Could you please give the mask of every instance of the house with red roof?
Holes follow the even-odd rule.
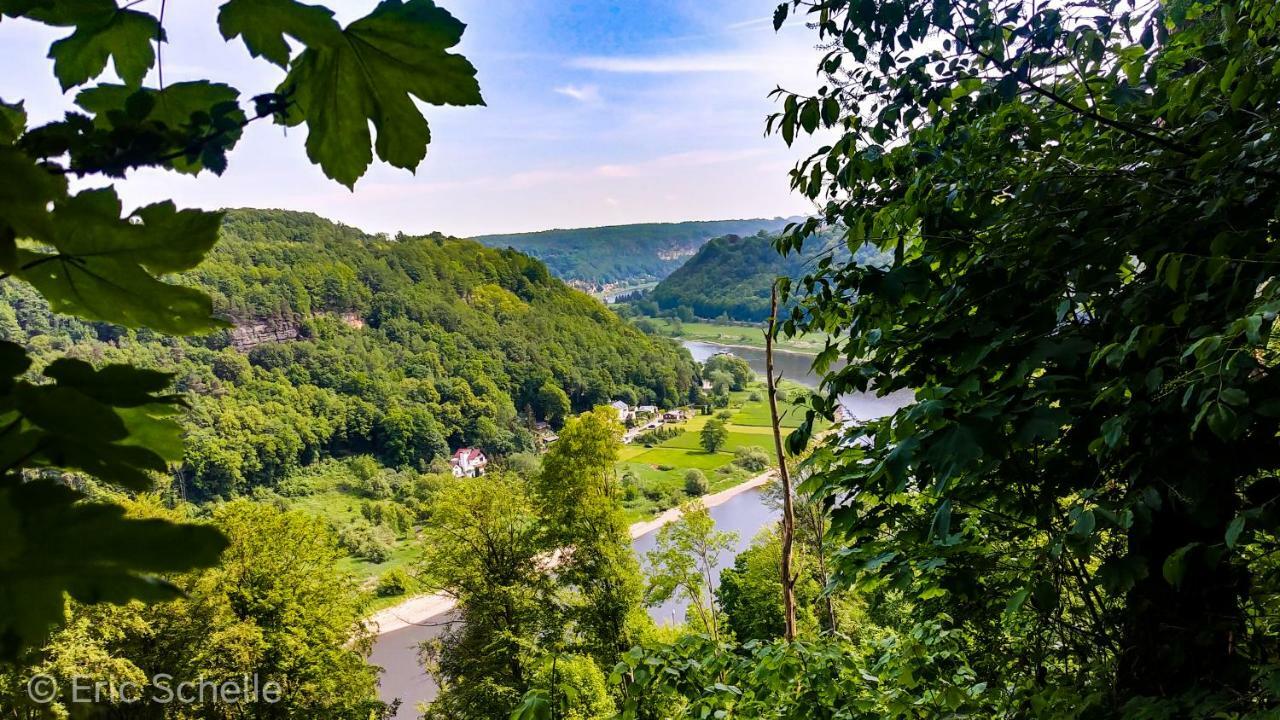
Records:
[[[455,477],[477,477],[485,474],[485,469],[489,461],[481,450],[474,448],[461,448],[453,454],[451,460],[452,472]]]

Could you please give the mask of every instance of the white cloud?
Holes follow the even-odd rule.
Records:
[[[575,58],[569,62],[571,67],[605,72],[634,74],[674,74],[740,72],[756,72],[767,69],[776,59],[765,56],[745,54],[705,54],[701,55],[687,55],[611,57],[591,56]]]
[[[600,101],[601,97],[598,86],[592,85],[566,85],[554,88],[554,92],[561,94],[583,103],[595,103]]]

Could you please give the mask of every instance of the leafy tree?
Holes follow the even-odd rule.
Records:
[[[769,468],[772,461],[767,452],[762,448],[754,446],[746,446],[735,449],[734,454],[734,464],[750,472],[762,472]]]
[[[699,434],[700,445],[706,453],[715,453],[727,442],[729,434],[724,420],[717,418],[711,418],[703,427]]]
[[[219,28],[226,39],[241,37],[249,51],[289,70],[279,88],[255,96],[247,113],[236,88],[201,80],[157,88],[143,86],[166,34],[160,17],[114,1],[60,3],[0,1],[2,16],[72,30],[49,47],[56,77],[65,92],[100,78],[110,60],[122,84],[98,84],[77,92],[73,111],[42,126],[30,127],[22,102],[0,101],[0,267],[4,277],[30,285],[57,313],[183,336],[224,328],[205,292],[162,278],[197,266],[216,241],[222,213],[182,210],[164,201],[126,212],[113,186],[71,192],[68,176],[92,183],[145,167],[188,173],[225,171],[227,154],[249,123],[269,117],[290,125],[307,124],[309,157],[329,175],[351,187],[371,163],[373,152],[396,167],[413,168],[423,159],[430,132],[411,96],[434,105],[481,103],[471,64],[448,51],[461,37],[463,25],[428,0],[387,0],[344,29],[325,8],[285,0],[270,3],[230,0],[221,7]],[[181,402],[165,393],[169,377],[124,366],[94,367],[67,359],[49,364],[40,383],[17,379],[31,364],[19,345],[0,348],[5,433],[0,442],[0,514],[7,517],[0,574],[0,657],[13,658],[63,620],[64,592],[84,602],[172,599],[178,589],[143,575],[211,565],[224,544],[210,527],[178,527],[166,519],[129,520],[116,507],[78,503],[84,496],[50,479],[24,480],[24,472],[50,467],[87,474],[115,487],[140,489],[182,453],[172,416]],[[371,120],[378,133],[376,146],[368,128]]]
[[[745,359],[726,353],[720,353],[708,359],[704,364],[704,373],[713,374],[721,372],[728,373],[732,379],[730,390],[739,391],[746,389],[755,379],[755,373]]]
[[[684,477],[684,488],[687,495],[696,498],[705,495],[709,490],[709,483],[704,472],[695,468],[687,471]]]
[[[185,594],[177,601],[147,605],[136,601],[121,605],[74,606],[68,625],[55,633],[46,647],[26,653],[22,668],[14,666],[0,677],[0,705],[8,717],[38,718],[72,716],[83,713],[123,717],[171,717],[162,706],[105,702],[88,707],[70,697],[71,680],[111,683],[136,682],[149,693],[163,690],[148,685],[159,672],[173,677],[172,683],[237,681],[245,675],[279,683],[283,690],[279,704],[255,706],[259,717],[318,717],[364,720],[387,709],[377,698],[377,672],[364,661],[372,638],[360,621],[365,612],[363,596],[354,579],[337,568],[342,555],[326,522],[299,512],[281,512],[267,504],[241,500],[215,508],[210,521],[228,538],[229,546],[217,568],[166,577]],[[186,513],[164,509],[157,498],[150,496],[118,504],[134,519],[188,520]],[[57,679],[62,693],[50,706],[33,706],[25,685],[32,673],[45,673]],[[246,706],[211,699],[207,694],[199,704],[182,706],[183,717],[219,718],[240,716]]]
[[[701,500],[692,500],[680,507],[680,518],[659,530],[655,549],[646,554],[649,582],[645,595],[646,602],[652,606],[660,605],[673,597],[678,597],[688,601],[690,610],[699,627],[713,638],[719,638],[720,613],[711,590],[715,583],[715,575],[721,555],[737,542],[736,534],[716,530],[714,520]]]
[[[560,586],[569,591],[562,600],[572,650],[593,658],[602,668],[612,668],[621,653],[636,643],[648,620],[642,609],[643,589],[639,566],[632,552],[627,523],[621,512],[619,483],[615,471],[622,429],[612,408],[603,407],[571,419],[543,459],[542,467],[534,482],[539,510],[547,528],[547,547],[561,549],[561,561],[555,572]]]
[[[538,395],[538,404],[545,419],[553,428],[558,429],[562,428],[566,420],[572,412],[572,408],[568,395],[557,385],[549,381],[540,388]]]
[[[732,567],[723,570],[715,595],[725,617],[725,627],[737,641],[745,643],[752,640],[771,641],[783,637],[785,628],[783,593],[780,572],[782,541],[774,527],[753,541],[752,546],[737,556]],[[796,587],[799,631],[802,636],[813,637],[818,624],[817,613],[821,611],[820,596],[822,589],[811,573],[811,558],[802,550],[796,553],[796,575],[801,578]]]
[[[854,359],[847,368],[826,372],[818,411],[829,416],[845,392],[913,390],[916,402],[820,451],[809,489],[830,501],[841,576],[863,588],[891,586],[919,599],[914,617],[889,624],[901,629],[924,618],[964,644],[972,672],[1002,697],[970,692],[965,711],[987,716],[1034,707],[1037,717],[1249,715],[1274,707],[1276,634],[1266,611],[1278,589],[1265,558],[1277,530],[1275,470],[1280,466],[1274,342],[1280,142],[1274,132],[1280,77],[1275,74],[1280,7],[1271,2],[1208,0],[1130,5],[1092,0],[1074,5],[905,0],[861,4],[824,0],[780,5],[776,23],[803,10],[827,49],[821,68],[827,83],[815,97],[779,92],[783,109],[769,124],[789,144],[799,135],[833,127],[834,141],[795,167],[792,186],[823,206],[822,216],[793,227],[778,247],[794,252],[821,226],[843,228],[849,245],[871,242],[894,257],[884,268],[831,262],[802,280],[802,305],[783,330],[818,330],[843,339],[817,359],[822,369],[838,356]],[[810,433],[803,427],[792,439],[796,450]]]
[[[462,478],[440,490],[435,498],[431,523],[423,527],[423,586],[448,593],[457,599],[460,621],[425,649],[430,670],[440,684],[440,695],[427,710],[426,718],[491,718],[495,709],[515,708],[532,683],[536,656],[528,652],[546,617],[550,587],[537,559],[544,548],[533,503],[523,481],[511,475],[492,473],[479,478]]]

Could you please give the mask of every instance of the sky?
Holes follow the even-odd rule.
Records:
[[[767,94],[778,85],[800,90],[816,88],[814,36],[796,22],[776,34],[769,19],[778,0],[437,0],[468,26],[459,50],[476,65],[486,108],[424,108],[434,136],[425,162],[415,174],[377,164],[351,191],[327,179],[304,157],[304,128],[285,129],[261,122],[250,127],[230,158],[230,169],[220,177],[205,173],[196,178],[147,169],[115,183],[126,204],[139,205],[171,197],[182,207],[268,207],[310,211],[373,232],[443,232],[459,236],[627,223],[784,216],[811,212],[807,201],[790,191],[786,172],[806,150],[763,135],[765,117],[775,108]],[[204,78],[231,83],[247,96],[272,90],[284,76],[280,69],[249,57],[241,42],[225,43],[216,30],[216,1],[170,3],[166,11],[165,83]],[[33,121],[51,120],[70,108],[73,93],[61,94],[46,56],[48,45],[67,31],[7,20],[0,24],[0,99],[25,99]],[[371,10],[374,0],[330,0],[341,21],[348,22]],[[140,0],[139,9],[158,6],[160,0]]]

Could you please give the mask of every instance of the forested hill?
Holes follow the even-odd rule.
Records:
[[[497,455],[531,448],[530,416],[538,418],[563,395],[579,410],[618,398],[663,405],[682,402],[690,391],[695,370],[687,354],[672,343],[648,338],[621,321],[599,302],[552,277],[542,263],[514,251],[486,248],[475,242],[440,237],[372,236],[302,212],[243,210],[228,213],[220,243],[190,279],[211,291],[219,311],[239,327],[211,337],[179,340],[51,315],[42,301],[24,285],[4,284],[0,313],[0,333],[50,358],[58,348],[97,362],[129,361],[176,372],[179,389],[191,393],[186,470],[189,487],[199,496],[227,495],[276,484],[295,468],[326,456],[369,453],[388,466],[424,467],[462,445],[475,445]]]
[[[709,239],[726,234],[750,235],[760,231],[778,232],[787,224],[787,218],[642,224],[476,237],[477,242],[493,247],[511,247],[542,260],[557,277],[597,284],[640,282],[661,279],[679,267]]]
[[[657,285],[651,293],[651,298],[661,310],[675,310],[685,306],[700,318],[718,318],[725,316],[735,321],[754,322],[767,319],[770,307],[770,288],[775,278],[782,276],[800,278],[816,256],[832,247],[837,241],[830,239],[807,244],[803,254],[779,255],[772,245],[773,236],[763,232],[747,237],[729,235],[711,240],[683,265]],[[862,248],[855,254],[854,260],[864,263],[876,262],[879,256],[872,248]],[[839,255],[847,258],[849,253],[841,248]]]

